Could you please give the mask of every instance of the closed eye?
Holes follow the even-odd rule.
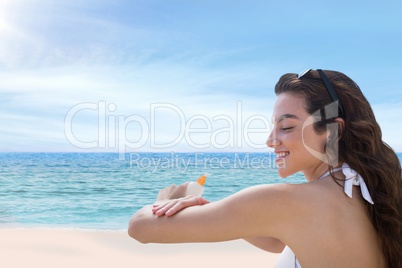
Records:
[[[288,131],[294,128],[295,127],[288,127],[284,128],[281,128],[281,131]]]

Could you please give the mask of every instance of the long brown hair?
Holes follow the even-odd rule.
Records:
[[[329,155],[337,154],[339,162],[346,163],[363,177],[374,201],[374,205],[367,203],[367,207],[373,224],[380,238],[382,248],[389,267],[402,267],[402,185],[401,164],[396,154],[382,139],[382,133],[369,103],[356,83],[347,76],[340,72],[323,70],[336,92],[345,112],[341,115],[345,122],[344,126],[336,124],[339,135],[332,135],[332,131],[325,149]],[[295,94],[304,97],[306,105],[305,109],[310,114],[314,114],[333,102],[324,84],[317,71],[311,71],[300,79],[297,74],[284,74],[275,86],[275,94],[288,93]],[[315,131],[319,133],[326,130],[326,124],[336,122],[334,117],[333,119],[314,123]]]

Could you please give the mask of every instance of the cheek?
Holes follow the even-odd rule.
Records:
[[[303,134],[303,138],[302,142],[304,146],[312,149],[315,151],[319,152],[323,152],[324,151],[324,147],[327,141],[325,133],[321,134],[318,134],[311,128],[305,130]]]
[[[302,149],[303,147],[304,142],[303,141],[302,132],[299,130],[295,130],[290,133],[286,134],[282,139],[286,145],[287,148],[291,150],[297,150],[295,151]]]

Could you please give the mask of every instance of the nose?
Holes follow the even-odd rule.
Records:
[[[268,138],[266,142],[266,145],[271,148],[274,148],[280,145],[280,141],[274,137],[273,133],[271,131],[271,133]]]

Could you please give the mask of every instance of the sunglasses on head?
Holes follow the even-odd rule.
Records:
[[[328,78],[322,70],[323,69],[317,69],[317,71],[319,74],[322,81],[324,82],[325,86],[333,101],[337,103],[340,111],[340,116],[343,117],[344,115],[344,109],[342,104],[339,99],[339,97],[333,87]],[[312,71],[312,69],[309,69],[299,74],[298,78],[300,79],[302,78]]]

